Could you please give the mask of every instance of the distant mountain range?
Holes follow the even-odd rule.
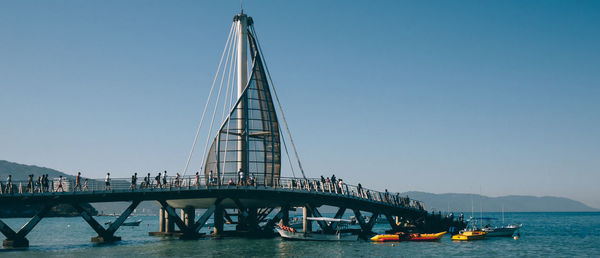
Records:
[[[519,196],[515,195],[496,197],[491,197],[474,194],[448,193],[444,194],[436,194],[423,192],[411,191],[400,194],[404,196],[408,195],[410,198],[423,201],[429,211],[435,210],[444,212],[449,210],[452,212],[470,212],[472,209],[478,213],[480,209],[485,212],[499,212],[504,208],[504,212],[547,212],[598,211],[598,210],[578,201],[566,198],[546,196],[542,197],[528,196]]]
[[[404,196],[408,195],[412,199],[423,201],[428,211],[453,211],[470,212],[473,204],[473,210],[480,211],[480,202],[483,211],[501,211],[503,207],[506,212],[559,212],[582,211],[599,211],[578,201],[566,198],[558,197],[512,196],[494,197],[490,197],[473,194],[463,194],[457,193],[437,194],[422,192],[413,191],[400,194]],[[8,175],[11,174],[14,181],[27,179],[27,175],[32,174],[36,177],[43,174],[49,174],[49,178],[55,178],[61,175],[68,178],[74,178],[74,176],[49,168],[21,164],[0,160],[0,180],[5,181]],[[93,204],[97,209],[105,213],[110,213],[122,211],[126,205],[125,203],[105,203],[101,204]],[[138,208],[138,212],[143,210],[152,213],[159,208],[152,202],[146,202]]]
[[[74,178],[74,175],[69,175],[59,171],[53,169],[31,165],[25,165],[11,162],[3,160],[0,160],[0,178],[4,184],[9,174],[12,175],[12,180],[15,181],[27,180],[28,174],[34,174],[34,179],[44,174],[48,174],[50,178],[57,178],[62,175],[64,177],[70,178]]]

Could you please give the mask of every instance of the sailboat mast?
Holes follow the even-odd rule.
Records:
[[[237,94],[239,100],[242,96],[245,88],[248,82],[248,60],[247,56],[248,48],[248,28],[249,18],[242,10],[240,14],[237,15],[233,18],[236,23],[238,33],[237,38]],[[247,145],[244,139],[246,124],[246,103],[242,102],[237,115],[238,118],[236,127],[240,129],[240,135],[238,140],[237,149],[238,171],[240,170],[248,172],[247,161]]]

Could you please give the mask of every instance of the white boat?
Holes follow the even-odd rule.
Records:
[[[140,219],[136,221],[126,222],[123,223],[122,226],[139,226],[142,221],[141,219]]]
[[[509,224],[511,225],[504,226],[494,227],[487,225],[481,229],[483,231],[487,233],[486,237],[510,237],[514,235],[522,226],[522,224]]]
[[[297,231],[293,228],[284,226],[277,226],[276,230],[280,235],[283,239],[292,240],[317,241],[357,241],[359,236],[347,230],[347,225],[351,222],[350,220],[327,218],[323,217],[311,217],[306,220],[317,221],[325,221],[330,223],[335,222],[339,223],[338,227],[335,233],[328,234],[321,232],[303,232]]]
[[[497,219],[495,218],[489,218],[485,217],[481,218],[476,218],[472,220],[474,221],[478,220],[482,222],[479,224],[486,224],[480,228],[480,230],[487,233],[486,236],[489,237],[510,237],[514,235],[522,226],[522,224],[513,224],[497,226],[492,226],[490,222]],[[472,223],[475,224],[477,223]]]

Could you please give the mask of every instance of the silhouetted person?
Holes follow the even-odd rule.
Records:
[[[62,175],[60,176],[59,177],[58,182],[58,186],[56,191],[58,191],[60,189],[61,192],[64,192],[63,185],[63,179]]]
[[[81,191],[82,190],[81,185],[81,172],[78,172],[78,173],[75,179],[75,185],[73,189],[73,192],[77,190]]]
[[[105,190],[110,190],[110,173],[107,173],[105,180]]]

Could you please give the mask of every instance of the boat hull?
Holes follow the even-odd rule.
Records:
[[[466,241],[477,240],[481,240],[485,239],[486,233],[481,231],[468,231],[466,232],[465,232],[452,236],[452,240],[459,241]]]
[[[312,233],[296,232],[288,231],[278,228],[276,228],[277,231],[283,239],[290,240],[313,241],[358,241],[358,235],[354,235],[350,233],[325,234],[317,233]]]
[[[494,228],[488,229],[484,228],[483,231],[487,233],[486,236],[489,237],[512,237],[517,230],[519,230],[520,227],[503,227],[499,228]]]

